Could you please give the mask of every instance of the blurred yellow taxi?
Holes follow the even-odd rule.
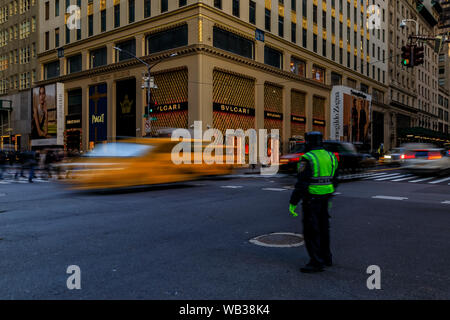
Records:
[[[97,145],[93,150],[72,162],[65,165],[69,173],[67,183],[74,189],[80,190],[109,189],[148,185],[161,184],[192,180],[211,175],[224,175],[232,173],[233,165],[226,162],[227,156],[224,148],[223,164],[207,164],[203,151],[206,144],[202,143],[202,162],[198,164],[194,163],[195,149],[191,148],[192,152],[187,155],[191,157],[191,163],[175,164],[172,160],[172,152],[175,146],[181,142],[166,138],[141,138],[101,144]],[[193,140],[187,143],[194,143]],[[214,156],[213,152],[210,157]]]

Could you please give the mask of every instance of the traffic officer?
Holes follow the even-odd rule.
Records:
[[[305,267],[301,268],[301,272],[311,273],[323,271],[325,266],[332,266],[332,255],[330,249],[329,222],[329,217],[328,210],[331,198],[337,185],[337,174],[338,162],[334,154],[323,149],[323,137],[321,132],[310,132],[305,135],[306,147],[306,152],[301,159],[298,172],[298,180],[296,184],[290,200],[290,213],[294,216],[298,216],[295,210],[300,200],[302,199],[304,238],[306,248],[311,260]]]

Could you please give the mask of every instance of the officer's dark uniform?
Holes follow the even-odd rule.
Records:
[[[332,255],[330,249],[329,222],[329,216],[328,211],[329,201],[337,185],[337,167],[338,163],[336,157],[331,153],[324,150],[322,146],[322,134],[319,132],[310,132],[305,135],[307,153],[302,157],[299,168],[298,179],[290,200],[290,204],[297,205],[302,198],[303,200],[302,206],[303,216],[303,222],[305,246],[310,257],[310,262],[300,271],[304,272],[315,272],[322,271],[324,266],[332,266]],[[332,176],[324,177],[324,172],[320,173],[322,165],[322,170],[327,174],[332,171]]]

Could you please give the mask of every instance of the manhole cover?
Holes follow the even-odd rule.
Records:
[[[304,240],[303,235],[299,234],[279,232],[280,233],[275,233],[259,236],[250,240],[250,243],[261,246],[272,247],[298,247],[304,244]]]

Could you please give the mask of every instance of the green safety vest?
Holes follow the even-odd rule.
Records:
[[[334,193],[335,190],[332,181],[334,175],[336,171],[338,166],[338,162],[334,154],[323,149],[318,150],[312,150],[301,157],[308,160],[311,166],[313,174],[309,186],[309,193],[315,195],[325,195]]]

